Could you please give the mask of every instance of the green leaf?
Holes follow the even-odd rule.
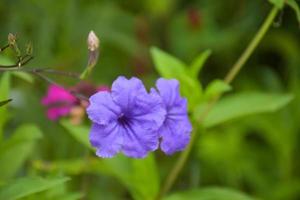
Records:
[[[298,5],[296,1],[294,0],[288,0],[286,1],[287,5],[288,5],[293,9],[296,15],[298,21],[300,24],[300,10]]]
[[[254,200],[254,198],[252,198],[246,195],[241,192],[231,189],[227,188],[211,187],[207,188],[199,189],[193,189],[188,191],[175,193],[163,199],[166,200],[216,200]]]
[[[155,199],[156,196],[159,190],[159,188],[160,182],[155,160],[153,154],[149,154],[146,158],[142,159],[133,159],[132,162],[132,171],[131,169],[132,178],[131,180],[133,184],[132,186],[133,196],[138,200],[150,200]]]
[[[246,92],[232,95],[222,98],[213,108],[209,113],[205,119],[203,125],[208,128],[230,120],[249,115],[267,112],[274,112],[278,110],[286,105],[293,99],[292,95],[288,94],[267,94],[259,92]],[[200,117],[205,109],[206,105],[200,105],[195,112],[195,116],[197,120]]]
[[[208,85],[204,93],[205,98],[206,100],[210,100],[215,97],[224,93],[231,90],[231,86],[224,82],[225,81],[219,80],[214,80]]]
[[[126,157],[122,155],[119,155],[111,159],[105,160],[103,164],[107,167],[109,173],[117,178],[127,187],[134,199],[139,200],[150,200],[154,199],[158,191],[159,187],[159,176],[157,170],[155,159],[153,154],[149,154],[146,158],[140,159],[133,159]]]
[[[180,83],[180,88],[182,95],[186,97],[188,99],[189,105],[188,103],[189,109],[190,110],[192,110],[197,103],[201,100],[202,92],[202,88],[198,80],[193,78],[189,75],[187,66],[182,62],[176,58],[171,55],[170,55],[155,47],[152,47],[151,50],[152,57],[154,61],[155,66],[160,75],[168,79],[173,78],[177,79]]]
[[[13,100],[11,99],[7,99],[9,100],[1,101],[0,102],[0,107],[5,105],[11,101]]]
[[[6,73],[8,72],[2,74],[0,81],[0,99],[9,99],[10,81],[10,73]],[[3,133],[3,129],[5,124],[9,117],[8,115],[7,108],[8,107],[4,107],[0,109],[0,140],[1,140]]]
[[[84,145],[86,147],[92,150],[94,150],[94,149],[91,145],[89,141],[89,128],[85,126],[79,125],[74,125],[69,122],[71,121],[65,120],[61,120],[60,123],[68,132],[69,133],[70,133],[72,137],[80,143]]]
[[[196,78],[198,77],[198,75],[203,67],[205,62],[211,54],[212,52],[211,50],[207,50],[203,52],[195,58],[191,65],[190,70],[189,68],[189,73],[191,77]]]
[[[160,75],[166,78],[178,78],[183,75],[181,74],[186,74],[186,70],[187,66],[182,62],[178,59],[157,48],[156,47],[152,47],[150,51],[151,51],[152,58],[154,62],[156,68]]]
[[[69,180],[70,179],[66,177],[60,178],[54,178],[48,179],[37,177],[28,177],[24,178],[21,178],[13,181],[0,188],[0,199],[11,200],[23,198],[35,193],[50,189],[51,188],[55,186],[59,185]]]
[[[19,71],[15,71],[11,73],[13,74],[13,75],[29,83],[34,83],[34,79],[33,76],[25,72]]]
[[[42,137],[41,131],[34,125],[22,125],[15,131],[11,138],[7,140],[2,142],[0,146],[0,179],[7,179],[13,177],[18,171],[22,166],[25,161],[32,152],[34,147],[35,141]]]
[[[0,65],[5,65],[3,66],[9,65],[13,65],[14,64],[13,60],[7,57],[8,56],[0,55]]]
[[[284,5],[285,1],[286,0],[270,0],[268,1],[277,7],[277,8],[282,9]]]

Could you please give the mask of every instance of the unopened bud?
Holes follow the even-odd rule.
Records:
[[[90,31],[88,37],[87,41],[88,47],[88,48],[90,51],[94,51],[98,49],[99,48],[99,44],[100,42],[98,38],[94,32],[95,31]]]
[[[14,34],[10,33],[8,35],[8,41],[9,45],[14,46],[16,43],[16,36]]]

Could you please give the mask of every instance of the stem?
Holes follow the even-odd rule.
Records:
[[[225,83],[230,84],[234,79],[244,65],[252,54],[264,36],[271,25],[276,16],[278,12],[278,8],[274,6],[268,15],[264,22],[247,47],[228,73],[227,74],[224,79]],[[170,190],[183,167],[186,162],[189,155],[196,140],[197,136],[197,131],[194,131],[194,134],[192,134],[191,140],[185,151],[183,151],[172,169],[167,178],[160,192],[157,197],[157,200],[159,200]],[[206,109],[198,120],[199,125],[206,117],[215,104],[217,103],[221,96],[221,94],[212,100],[208,105]]]

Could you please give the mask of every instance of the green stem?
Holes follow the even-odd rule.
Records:
[[[278,12],[278,8],[274,6],[270,12],[262,25],[256,34],[242,54],[225,77],[224,80],[226,83],[230,84],[234,79],[244,65],[252,54],[264,36],[274,20]],[[182,152],[176,163],[169,174],[159,194],[158,195],[157,200],[160,200],[170,189],[173,185],[181,170],[185,164],[196,140],[197,136],[197,130],[192,135],[191,140],[185,151]],[[198,121],[198,124],[202,122],[218,100],[219,100],[220,96],[218,96],[210,102],[207,107],[203,114]]]

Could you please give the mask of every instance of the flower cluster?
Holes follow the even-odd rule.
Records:
[[[141,80],[137,78],[126,79],[125,77],[120,77],[112,83],[111,91],[102,91],[97,93],[90,97],[90,103],[87,109],[88,116],[93,123],[90,133],[90,142],[97,149],[96,154],[100,157],[108,158],[113,156],[122,151],[127,157],[141,158],[145,157],[148,152],[156,150],[160,146],[163,152],[169,155],[175,152],[183,150],[189,142],[192,128],[187,115],[187,101],[179,95],[179,84],[177,80],[168,80],[160,78],[156,84],[157,89],[152,88],[148,94]]]

